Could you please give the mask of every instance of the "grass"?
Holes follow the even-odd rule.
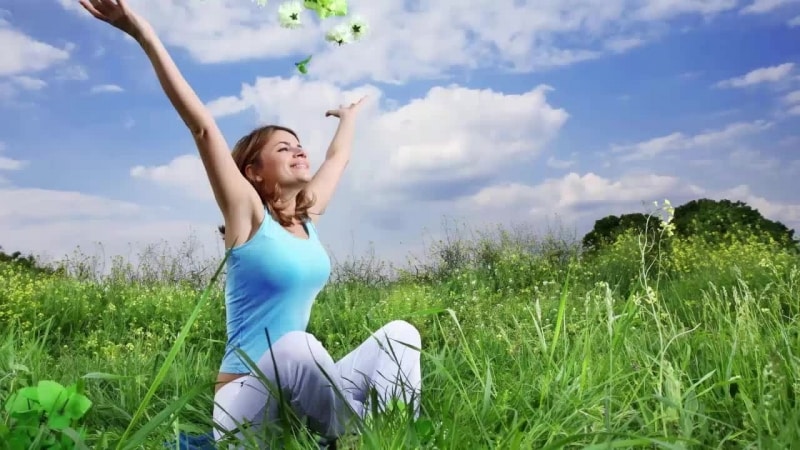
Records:
[[[339,266],[334,280],[319,296],[309,329],[339,358],[381,325],[393,319],[407,319],[420,329],[424,343],[422,418],[416,423],[399,413],[375,418],[360,435],[346,440],[346,448],[539,448],[790,448],[800,442],[800,324],[800,258],[756,241],[738,241],[714,248],[695,240],[663,239],[660,250],[630,234],[599,254],[585,255],[568,239],[503,232],[493,235],[435,243],[431,249],[432,263],[390,278],[377,260],[350,261]],[[0,404],[18,389],[49,379],[67,385],[81,379],[92,406],[83,421],[88,448],[160,448],[180,430],[203,433],[211,428],[212,386],[225,341],[224,301],[220,285],[197,275],[177,277],[174,263],[161,272],[151,265],[142,270],[119,262],[110,275],[101,279],[73,275],[36,273],[10,264],[0,266]],[[315,448],[301,435],[287,441],[287,448]],[[0,410],[0,424],[11,425],[10,417]]]

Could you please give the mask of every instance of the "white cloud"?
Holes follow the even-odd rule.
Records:
[[[530,214],[544,216],[556,212],[574,216],[579,210],[585,210],[588,205],[598,206],[611,205],[627,205],[647,203],[655,199],[678,195],[688,195],[699,192],[699,188],[691,185],[687,186],[678,178],[653,174],[629,174],[617,180],[612,180],[590,173],[582,175],[572,172],[559,179],[549,179],[538,185],[526,185],[518,183],[508,183],[485,188],[467,200],[480,209],[508,210],[512,208],[517,208]]]
[[[782,100],[788,107],[787,113],[792,116],[800,115],[800,90],[796,90],[785,95]]]
[[[95,94],[102,93],[119,93],[124,92],[123,88],[117,85],[113,84],[102,84],[104,85],[99,85],[91,87],[91,93]]]
[[[762,14],[767,13],[784,6],[797,2],[797,0],[753,0],[753,2],[744,8],[740,10],[740,14]]]
[[[205,170],[199,158],[194,153],[177,157],[165,165],[151,167],[135,166],[130,171],[131,176],[139,179],[148,180],[165,187],[179,189],[198,199],[214,199]]]
[[[718,200],[723,199],[736,200],[741,201],[758,210],[765,217],[771,220],[777,220],[782,222],[789,227],[797,229],[800,228],[800,204],[771,201],[752,192],[752,189],[747,185],[740,185],[733,188],[714,193],[710,193],[708,197]]]
[[[336,125],[335,119],[323,117],[325,110],[355,100],[365,94],[371,95],[360,115],[353,159],[347,171],[354,184],[380,199],[388,191],[396,193],[416,192],[444,183],[470,183],[500,175],[535,159],[543,148],[554,138],[569,116],[566,112],[549,105],[546,95],[552,88],[539,86],[526,93],[509,95],[489,90],[476,90],[455,86],[433,88],[424,96],[392,110],[380,106],[381,92],[371,86],[365,86],[349,91],[344,91],[329,83],[298,79],[260,78],[252,85],[244,85],[239,97],[226,97],[211,102],[212,109],[220,115],[254,108],[259,123],[274,122],[297,127],[302,141],[311,152],[312,165],[320,163]],[[181,157],[164,166],[153,168],[136,167],[133,175],[175,185],[183,185],[194,194],[207,192],[207,181],[196,155]],[[229,137],[232,142],[239,137]]]
[[[0,234],[4,251],[16,251],[41,256],[47,259],[61,259],[79,249],[86,256],[100,257],[98,262],[108,264],[112,257],[121,255],[135,265],[137,260],[136,252],[146,246],[166,241],[175,246],[189,238],[193,232],[199,246],[198,257],[211,256],[220,259],[221,242],[214,223],[208,222],[170,219],[161,208],[73,191],[17,187],[0,181]],[[20,170],[26,166],[26,162],[0,157],[0,170]],[[0,152],[4,148],[0,142]]]
[[[40,79],[28,76],[20,75],[8,77],[4,80],[0,79],[0,100],[7,101],[11,101],[18,97],[21,90],[28,91],[36,91],[44,89],[47,85],[47,83]]]
[[[25,254],[33,254],[47,261],[58,260],[72,256],[77,251],[85,257],[98,257],[101,271],[108,270],[112,257],[121,256],[133,265],[137,264],[139,252],[147,247],[156,244],[166,251],[165,242],[174,249],[194,235],[198,241],[196,259],[198,264],[213,256],[215,264],[221,261],[222,245],[213,223],[194,222],[186,220],[161,219],[150,217],[141,218],[132,216],[124,219],[116,218],[69,217],[47,218],[37,222],[22,225],[8,222],[0,219],[0,236],[4,236],[3,250],[8,252],[19,251]],[[74,199],[78,207],[83,203],[78,199]]]
[[[67,61],[71,55],[67,49],[60,49],[44,42],[38,40],[12,27],[5,21],[0,18],[0,76],[10,76],[38,72]]]
[[[800,15],[797,16],[789,20],[787,23],[788,26],[793,28],[796,27],[800,27]]]
[[[755,69],[740,77],[732,78],[718,82],[715,86],[719,88],[742,88],[767,83],[773,83],[781,81],[787,78],[791,73],[794,67],[794,63],[784,63],[779,65]]]
[[[783,101],[788,104],[796,104],[800,103],[800,90],[796,90],[794,91],[789,93],[784,96]]]
[[[0,156],[0,170],[5,170],[9,171],[16,170],[20,170],[27,165],[27,161],[11,159],[6,157]]]
[[[707,17],[715,14],[733,9],[737,6],[739,0],[647,0],[638,3],[643,5],[633,14],[638,18],[642,20],[664,20],[687,14],[699,14]]]
[[[739,149],[731,153],[729,158],[732,163],[740,167],[752,170],[767,171],[771,173],[781,168],[781,163],[779,159],[765,156],[762,152],[753,150]]]
[[[112,200],[97,196],[84,194],[79,192],[61,191],[33,188],[9,188],[0,190],[0,221],[7,223],[20,223],[28,221],[51,220],[57,219],[86,217],[91,218],[104,218],[124,216],[133,216],[141,212],[142,208],[138,205],[131,203]]]
[[[227,96],[218,98],[208,103],[206,106],[214,117],[222,117],[237,114],[251,107],[245,100],[235,96]]]
[[[668,198],[675,206],[697,198],[725,199],[742,201],[757,209],[767,218],[781,221],[789,227],[800,228],[800,204],[776,202],[754,194],[748,185],[740,185],[730,189],[717,190],[704,188],[673,176],[664,176],[651,173],[633,173],[624,175],[615,180],[589,173],[582,175],[573,172],[561,178],[547,180],[537,185],[528,185],[517,183],[507,183],[488,187],[461,202],[462,207],[487,215],[501,214],[505,217],[515,211],[521,212],[517,215],[518,220],[540,221],[554,213],[569,223],[581,223],[587,231],[592,221],[609,214],[652,211],[651,202]]]
[[[552,168],[559,169],[566,169],[575,165],[576,163],[575,159],[565,160],[561,160],[551,156],[547,161],[547,166]]]
[[[20,170],[24,168],[28,165],[28,161],[23,160],[19,160],[7,157],[2,156],[2,154],[5,150],[6,147],[4,142],[0,142],[0,171],[16,171]]]
[[[355,82],[367,79],[385,82],[399,82],[413,78],[436,77],[451,69],[485,67],[531,70],[566,65],[598,57],[607,52],[625,51],[641,44],[641,35],[660,32],[662,22],[686,15],[710,16],[736,7],[736,0],[579,0],[570,2],[521,0],[476,0],[467,7],[458,0],[417,3],[394,1],[353,0],[349,2],[351,12],[362,16],[370,23],[372,31],[364,42],[340,47],[323,42],[324,32],[339,23],[340,19],[327,20],[320,24],[308,13],[306,17],[307,27],[299,30],[287,30],[278,26],[274,3],[262,9],[251,2],[236,0],[181,2],[174,0],[130,0],[130,5],[143,13],[168,44],[188,51],[192,58],[202,63],[218,63],[260,58],[301,57],[313,54],[310,76],[341,82]],[[73,0],[59,0],[64,7],[88,16]],[[287,64],[287,74],[295,68]],[[107,26],[96,21],[92,26]]]
[[[759,120],[752,122],[741,122],[730,124],[722,129],[710,130],[694,135],[687,135],[682,132],[678,132],[629,145],[612,145],[612,153],[622,153],[623,155],[619,157],[620,161],[634,161],[650,159],[667,152],[704,149],[729,143],[733,143],[738,139],[764,131],[772,127],[773,123]]]
[[[73,65],[57,70],[55,76],[55,80],[66,81],[85,81],[89,79],[89,75],[84,67],[79,65]]]
[[[23,89],[32,91],[44,89],[48,85],[45,81],[38,78],[34,78],[29,76],[19,75],[21,76],[17,76],[11,77],[11,81]]]

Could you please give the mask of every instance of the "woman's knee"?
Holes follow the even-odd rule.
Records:
[[[333,364],[333,360],[318,339],[311,334],[303,331],[292,331],[282,336],[280,340],[273,345],[273,353],[276,363],[290,365],[301,370],[310,369],[317,369],[319,365],[326,367]]]
[[[421,337],[420,333],[416,327],[410,323],[404,320],[395,320],[388,323],[382,327],[380,334],[389,339],[392,344],[399,343],[416,348],[417,349],[421,348]]]

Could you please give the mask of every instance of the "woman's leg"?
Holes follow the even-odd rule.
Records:
[[[344,390],[355,400],[354,410],[363,418],[369,411],[368,402],[370,389],[375,388],[379,401],[379,411],[383,411],[387,403],[394,398],[414,407],[415,416],[419,416],[419,408],[421,384],[420,352],[421,346],[421,338],[417,329],[407,321],[396,320],[383,326],[353,351],[336,363]]]
[[[303,332],[291,332],[280,338],[256,364],[269,383],[266,387],[256,374],[247,375],[222,387],[215,396],[214,420],[224,430],[232,430],[243,423],[252,428],[255,435],[259,435],[262,428],[270,424],[279,425],[280,415],[277,382],[279,377],[285,403],[293,410],[289,413],[308,420],[309,427],[315,432],[327,437],[334,438],[344,433],[347,423],[353,416],[348,400],[342,392],[338,371],[331,357],[318,340],[311,335]],[[223,434],[215,429],[215,439],[219,440]]]

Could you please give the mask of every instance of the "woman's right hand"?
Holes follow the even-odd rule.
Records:
[[[90,13],[96,18],[108,23],[113,26],[136,38],[139,33],[144,22],[127,4],[126,0],[79,0],[79,3]]]

